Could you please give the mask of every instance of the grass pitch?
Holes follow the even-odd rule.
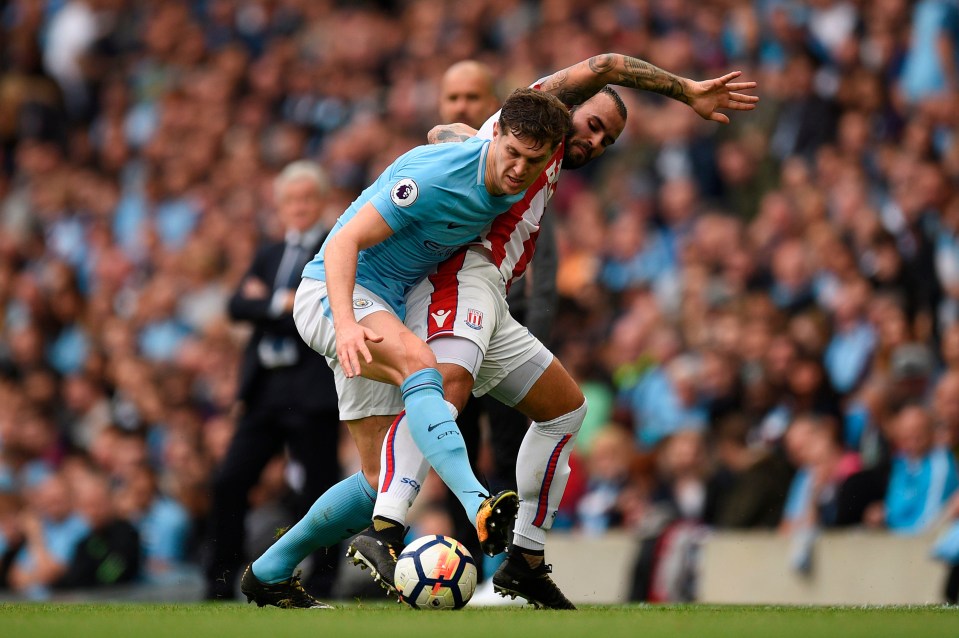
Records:
[[[959,609],[942,607],[834,608],[688,605],[680,606],[593,606],[573,612],[539,611],[527,608],[492,609],[469,608],[456,612],[417,611],[398,605],[355,604],[335,610],[283,610],[236,604],[0,604],[0,636],[7,638],[61,637],[65,638],[152,637],[239,638],[309,637],[432,638],[503,638],[516,635],[525,638],[584,638],[643,637],[693,638],[703,636],[810,638],[828,636],[875,638],[886,636],[959,638]]]

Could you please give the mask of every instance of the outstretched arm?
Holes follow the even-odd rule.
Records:
[[[734,71],[718,78],[702,81],[695,81],[675,75],[642,60],[621,54],[607,53],[595,56],[553,74],[544,81],[541,88],[553,94],[570,106],[581,104],[609,84],[659,93],[687,104],[704,119],[725,123],[730,119],[718,109],[753,110],[759,97],[739,92],[755,88],[756,82],[733,82],[742,72]]]

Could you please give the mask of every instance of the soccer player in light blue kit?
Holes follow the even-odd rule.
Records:
[[[415,441],[429,455],[437,472],[469,511],[475,511],[477,531],[483,550],[492,554],[505,549],[518,506],[518,495],[510,489],[491,496],[470,472],[460,472],[457,462],[466,449],[455,421],[455,408],[444,399],[443,384],[433,351],[404,325],[406,294],[432,267],[478,236],[492,220],[522,198],[564,138],[570,127],[569,111],[556,97],[541,91],[518,89],[505,101],[492,141],[476,139],[461,145],[419,146],[396,160],[343,214],[314,260],[306,266],[294,303],[294,319],[301,336],[313,349],[325,355],[335,374],[341,419],[347,423],[360,454],[363,471],[340,482],[318,499],[308,514],[244,571],[240,588],[250,601],[287,607],[325,607],[309,595],[291,574],[302,556],[303,545],[330,546],[369,526],[378,479],[379,454],[384,434],[396,414],[405,411]],[[382,398],[394,394],[388,384],[402,388],[402,405]],[[372,414],[381,416],[373,420],[357,421]]]

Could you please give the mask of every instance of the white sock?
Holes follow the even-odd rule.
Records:
[[[420,491],[430,469],[429,463],[415,443],[409,430],[405,412],[399,415],[387,433],[382,446],[378,492],[373,515],[386,518],[405,526],[408,511]],[[459,415],[452,403],[446,402],[454,419]]]
[[[568,460],[573,447],[573,441],[585,418],[587,406],[585,401],[580,407],[573,411],[548,422],[533,422],[523,440],[517,459],[517,482],[520,501],[518,516],[514,527],[515,543],[526,549],[541,550],[545,547],[546,531],[551,527],[567,484],[570,472]]]

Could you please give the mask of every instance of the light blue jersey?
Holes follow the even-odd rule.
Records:
[[[486,153],[490,141],[473,138],[465,142],[420,146],[402,155],[382,173],[378,179],[359,196],[339,219],[318,253],[304,269],[303,277],[326,281],[324,254],[331,238],[368,202],[372,204],[394,232],[388,239],[359,253],[355,282],[376,294],[389,304],[402,320],[405,316],[405,297],[411,288],[437,264],[449,257],[459,248],[477,238],[493,219],[524,197],[525,191],[515,195],[493,196],[488,193],[485,183]]]

